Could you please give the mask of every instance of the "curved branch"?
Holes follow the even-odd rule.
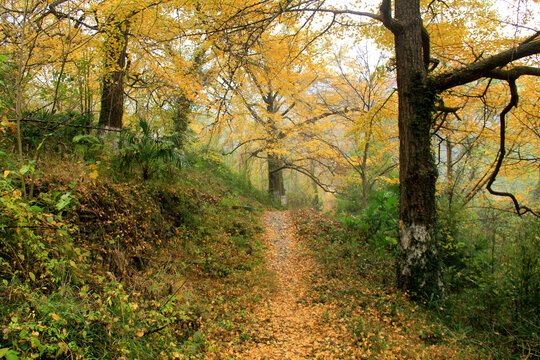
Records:
[[[506,139],[506,115],[518,104],[519,96],[515,78],[511,78],[507,81],[511,92],[511,99],[500,115],[500,145],[499,152],[495,168],[489,178],[486,188],[490,193],[497,196],[508,197],[512,200],[515,208],[518,215],[521,216],[529,212],[536,216],[540,217],[540,214],[536,214],[533,210],[525,206],[521,206],[515,196],[511,193],[498,191],[493,189],[492,186],[495,181],[503,163],[506,153],[505,143]]]
[[[288,163],[283,167],[285,168],[296,171],[308,177],[309,178],[318,186],[324,191],[328,193],[336,193],[336,190],[330,188],[328,184],[323,184],[316,175],[300,166]]]
[[[425,69],[428,71],[433,71],[438,64],[438,60],[433,60],[433,63],[436,64],[432,69],[429,69],[429,66],[432,61],[431,57],[430,42],[430,36],[425,26],[422,26],[422,33],[421,31],[422,38],[423,58]]]
[[[345,10],[332,9],[316,8],[295,8],[285,9],[284,12],[313,12],[330,13],[334,15],[350,15],[370,18],[378,21],[382,22],[384,26],[394,33],[400,32],[402,29],[402,25],[392,17],[391,10],[391,0],[383,0],[379,9],[379,14],[372,13],[368,12],[357,11],[345,9]]]
[[[284,12],[313,12],[330,13],[336,15],[351,15],[371,18],[379,21],[383,22],[383,16],[373,13],[350,10],[327,9],[321,8],[291,8],[289,9],[285,9]]]
[[[386,28],[393,32],[392,33],[396,34],[402,31],[402,25],[396,21],[392,16],[391,9],[391,0],[383,0],[379,8],[380,16],[381,20]]]
[[[234,145],[233,149],[228,152],[222,152],[223,157],[224,156],[227,156],[232,154],[241,147],[250,143],[258,141],[262,141],[267,140],[264,138],[253,138],[255,139],[251,139],[241,142],[235,146]]]
[[[525,75],[534,76],[540,76],[540,68],[537,68],[529,66],[517,66],[508,70],[496,69],[492,70],[487,73],[487,76],[491,78],[501,80],[516,79],[522,76],[527,76]]]

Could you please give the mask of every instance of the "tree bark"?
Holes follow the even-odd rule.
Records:
[[[113,21],[107,31],[107,38],[105,44],[105,73],[102,80],[102,86],[101,107],[99,121],[99,125],[102,127],[122,128],[122,121],[124,110],[124,80],[127,68],[126,64],[129,27],[129,21]]]
[[[275,202],[281,205],[285,205],[285,189],[283,177],[284,162],[279,155],[272,154],[272,152],[268,152],[267,156],[268,168],[268,190],[271,197]],[[280,132],[277,127],[273,115],[279,113],[278,93],[270,89],[263,97],[263,100],[266,105],[266,110],[269,115],[266,121],[266,125],[269,130],[269,143],[271,149],[278,143],[281,136]]]
[[[394,29],[397,72],[397,81],[399,97],[399,114],[400,164],[400,212],[399,233],[400,237],[397,260],[397,286],[419,296],[440,295],[444,293],[442,278],[442,265],[440,261],[435,229],[436,219],[435,185],[437,177],[437,170],[432,151],[430,131],[432,125],[435,100],[435,94],[427,85],[427,73],[424,58],[424,41],[422,37],[423,26],[421,17],[419,0],[395,0],[396,17],[400,24],[399,29]]]
[[[271,196],[274,201],[282,205],[282,199],[285,195],[285,190],[283,176],[283,161],[274,155],[269,154],[267,155],[268,167],[268,189]]]

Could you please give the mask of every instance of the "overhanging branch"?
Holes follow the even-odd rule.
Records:
[[[516,60],[540,53],[540,41],[524,42],[517,46],[490,57],[484,60],[473,63],[456,70],[442,73],[432,77],[430,77],[429,81],[433,89],[440,92],[487,77],[499,78],[498,76],[499,72],[505,72],[506,75],[510,75],[509,71],[521,72],[521,75],[533,75],[538,76],[540,72],[537,68],[522,66],[517,67],[511,70],[503,70],[497,69],[507,65]],[[505,81],[508,77],[503,79]]]

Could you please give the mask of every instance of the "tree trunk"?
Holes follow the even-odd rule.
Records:
[[[440,295],[444,292],[441,273],[442,269],[436,238],[435,224],[436,220],[435,186],[437,175],[437,170],[431,148],[430,130],[432,126],[435,95],[426,85],[427,72],[423,57],[422,28],[419,0],[395,0],[396,17],[402,26],[395,34],[397,81],[399,97],[400,179],[400,215],[399,230],[400,242],[398,247],[397,268],[397,286],[419,296]]]
[[[280,157],[268,152],[267,156],[268,166],[268,190],[271,197],[274,201],[281,205],[285,205],[286,201],[285,194],[285,189],[283,177],[283,168],[284,162]],[[271,90],[270,89],[264,97],[263,95],[263,100],[266,105],[266,111],[272,115],[277,114],[279,110],[279,106],[277,101],[278,93]],[[269,130],[270,144],[269,148],[271,149],[275,147],[279,141],[280,137],[280,133],[277,128],[273,116],[269,116],[266,123]]]
[[[127,68],[126,64],[129,26],[129,21],[112,21],[107,32],[107,38],[105,44],[105,59],[104,72],[102,83],[102,88],[101,107],[99,121],[99,125],[102,127],[122,128],[122,121],[124,109],[124,79]]]
[[[321,206],[321,201],[319,198],[318,192],[319,188],[316,181],[315,182],[315,178],[311,178],[311,184],[314,195],[312,202],[312,205],[315,209],[320,210]],[[315,176],[315,169],[316,171],[315,165],[315,161],[311,159],[310,165],[310,169],[311,173]]]
[[[448,210],[450,214],[452,212],[454,193],[453,165],[453,147],[450,136],[446,140],[446,152],[447,158],[446,162],[447,162],[446,166],[447,166],[446,172],[447,192]]]
[[[283,161],[274,155],[268,154],[268,189],[271,196],[274,201],[280,204],[284,202],[282,200],[285,195],[285,190],[283,176]]]

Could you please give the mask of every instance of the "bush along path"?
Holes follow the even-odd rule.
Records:
[[[349,239],[357,245],[347,244],[347,235],[339,224],[311,211],[281,212],[273,211],[264,214],[267,267],[275,276],[275,290],[269,298],[263,300],[246,317],[246,325],[241,333],[219,348],[212,358],[221,359],[290,359],[460,359],[491,358],[474,347],[468,346],[460,334],[452,333],[430,319],[420,307],[408,301],[406,297],[379,282],[377,266],[369,263],[376,257],[366,244],[359,244],[359,238]],[[374,268],[372,274],[365,268],[371,264]]]

